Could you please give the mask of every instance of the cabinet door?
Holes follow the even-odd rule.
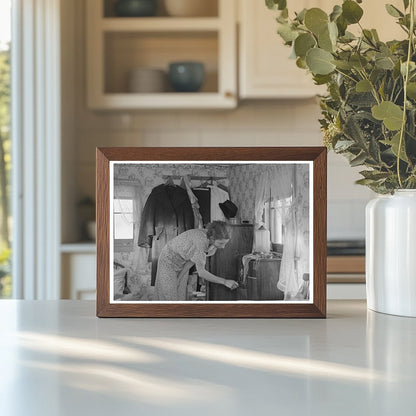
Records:
[[[83,300],[95,300],[96,284],[96,255],[88,253],[65,253],[62,257],[62,299]]]
[[[238,281],[239,279],[239,273],[241,266],[241,261],[243,256],[252,252],[253,236],[253,225],[232,225],[229,242],[224,249],[218,250],[214,256],[210,259],[210,271],[217,276]],[[232,291],[224,286],[211,283],[209,285],[209,299],[216,301],[228,301],[237,300],[238,294],[237,290]]]
[[[292,50],[283,44],[282,39],[277,34],[276,11],[268,10],[264,1],[252,0],[239,0],[240,41],[239,39],[239,86],[241,98],[302,98],[311,97],[325,92],[325,86],[318,87],[314,85],[310,74],[296,66],[295,61],[289,58]],[[394,18],[388,15],[385,8],[385,3],[378,0],[366,0],[360,5],[364,10],[364,15],[361,22],[362,26],[368,28],[376,28],[382,41],[387,41],[395,38],[402,39],[404,33],[396,23]],[[304,8],[319,7],[329,13],[335,4],[342,4],[342,0],[299,0],[288,3],[290,12],[299,11]],[[404,9],[402,0],[393,0],[387,3],[395,4],[400,10]],[[351,25],[348,30],[356,34],[360,32],[359,25]]]
[[[323,92],[322,89],[314,85],[311,75],[296,66],[295,60],[289,58],[292,50],[283,44],[282,40],[277,33],[276,12],[267,9],[264,1],[239,0],[240,30],[239,66],[240,72],[240,98],[300,98],[311,97]],[[321,7],[327,11],[331,10],[331,6],[325,7],[325,2],[330,4],[329,0],[298,0],[294,6],[296,11],[306,8],[315,7]]]

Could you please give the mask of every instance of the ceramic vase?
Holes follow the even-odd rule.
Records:
[[[380,196],[368,203],[366,209],[366,277],[367,305],[369,309],[388,314],[412,317],[416,317],[416,190],[397,190],[394,195]]]

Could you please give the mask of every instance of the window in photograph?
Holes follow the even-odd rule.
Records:
[[[114,199],[114,246],[115,250],[119,252],[126,251],[131,251],[133,246],[134,230],[134,203],[133,199]]]

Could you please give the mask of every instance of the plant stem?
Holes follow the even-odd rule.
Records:
[[[409,77],[409,72],[410,64],[412,53],[413,46],[414,28],[414,0],[410,0],[410,27],[409,34],[408,51],[406,63],[406,70],[404,78],[404,92],[403,113],[402,124],[400,132],[400,136],[398,149],[397,160],[397,172],[399,184],[400,188],[403,188],[403,185],[400,172],[400,160],[401,152],[403,144],[406,124],[407,96],[407,85]]]
[[[367,80],[370,85],[372,94],[378,104],[380,104],[380,100],[376,89],[374,85],[369,78],[366,73],[364,68],[362,66],[362,71],[360,71],[360,75],[361,75],[363,79]]]
[[[354,82],[355,83],[359,82],[358,81],[352,77],[347,74],[346,74],[338,69],[339,68],[335,68],[335,71],[348,78]]]

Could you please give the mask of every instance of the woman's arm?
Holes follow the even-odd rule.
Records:
[[[231,289],[235,289],[238,287],[238,283],[236,281],[219,277],[209,272],[204,268],[201,268],[197,266],[197,271],[199,276],[208,281],[213,283],[220,284],[221,284]]]

